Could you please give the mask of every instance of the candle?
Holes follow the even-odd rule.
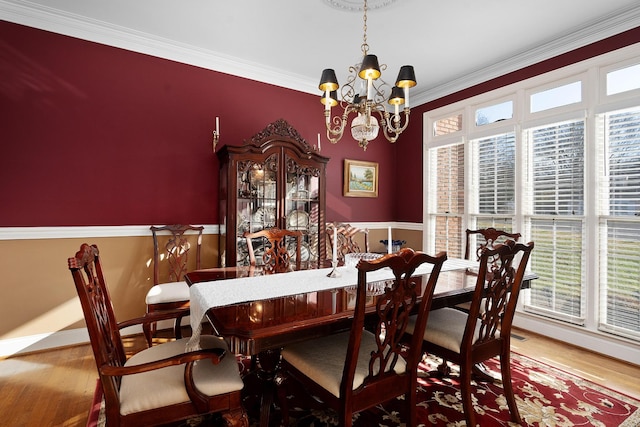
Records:
[[[318,150],[320,153],[321,149],[321,140],[320,133],[318,133]]]
[[[388,254],[391,254],[392,252],[392,234],[391,227],[388,227]]]
[[[337,265],[337,228],[334,223],[333,232],[333,241],[332,260],[334,266]]]
[[[216,117],[216,131],[218,135],[220,135],[219,126],[219,117]]]

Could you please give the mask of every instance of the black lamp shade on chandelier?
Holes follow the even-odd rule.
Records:
[[[365,80],[370,79],[374,80],[378,79],[381,75],[380,67],[378,62],[377,55],[368,54],[364,56],[362,63],[361,68],[358,75],[360,78]]]
[[[333,69],[326,69],[322,71],[321,81],[319,87],[320,90],[324,92],[329,91],[329,92],[337,90],[339,86],[335,72]]]

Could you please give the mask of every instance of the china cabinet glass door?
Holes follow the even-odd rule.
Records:
[[[319,254],[319,237],[320,205],[319,201],[320,179],[317,175],[318,169],[311,168],[300,165],[293,159],[287,159],[285,210],[286,215],[285,228],[292,230],[301,230],[304,236],[301,251],[301,261],[312,264],[317,263]]]

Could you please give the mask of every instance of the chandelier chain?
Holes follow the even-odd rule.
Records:
[[[369,47],[367,43],[367,2],[368,1],[364,0],[364,4],[363,11],[364,9],[363,20],[363,43],[361,47],[364,56],[366,56],[368,52],[369,48]]]

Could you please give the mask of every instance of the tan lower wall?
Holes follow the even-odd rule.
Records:
[[[153,281],[153,243],[150,236],[112,237],[28,240],[0,240],[0,270],[2,274],[0,285],[0,340],[43,334],[84,327],[83,316],[71,275],[67,266],[67,259],[75,254],[82,243],[96,244],[100,251],[106,281],[109,287],[117,319],[122,320],[142,315],[145,311],[145,296]],[[218,235],[203,235],[201,268],[208,268],[217,266]],[[190,259],[194,264],[196,259]]]
[[[119,321],[142,315],[145,311],[145,296],[153,281],[153,241],[150,235],[140,235],[104,237],[60,238],[48,236],[41,238],[10,238],[0,239],[0,269],[2,276],[0,283],[0,344],[5,343],[0,356],[12,354],[17,351],[29,351],[58,346],[66,340],[72,343],[78,342],[79,333],[85,326],[83,315],[72,278],[67,266],[67,259],[75,254],[83,243],[96,244],[100,251],[106,281],[109,287],[116,316]],[[203,234],[201,268],[217,267],[218,253],[218,234]],[[406,246],[421,250],[422,230],[393,228],[393,239],[407,240]],[[383,252],[385,248],[379,241],[387,238],[387,228],[371,229],[369,234],[370,250],[374,252]],[[45,229],[42,233],[58,233],[55,229]],[[66,229],[62,232],[71,234],[76,231]],[[24,348],[21,338],[29,345]],[[195,264],[195,259],[190,257],[191,264]],[[149,227],[134,227],[143,230]],[[49,338],[38,338],[52,334]],[[5,229],[4,238],[9,234]],[[25,234],[22,229],[17,234]],[[20,340],[19,344],[11,343]]]
[[[417,250],[422,250],[422,232],[423,231],[393,228],[392,231],[392,240],[404,240],[406,243],[401,246],[403,247],[408,247]],[[385,252],[386,248],[384,244],[379,241],[382,240],[388,240],[388,229],[372,229],[369,233],[369,244],[371,252]]]

